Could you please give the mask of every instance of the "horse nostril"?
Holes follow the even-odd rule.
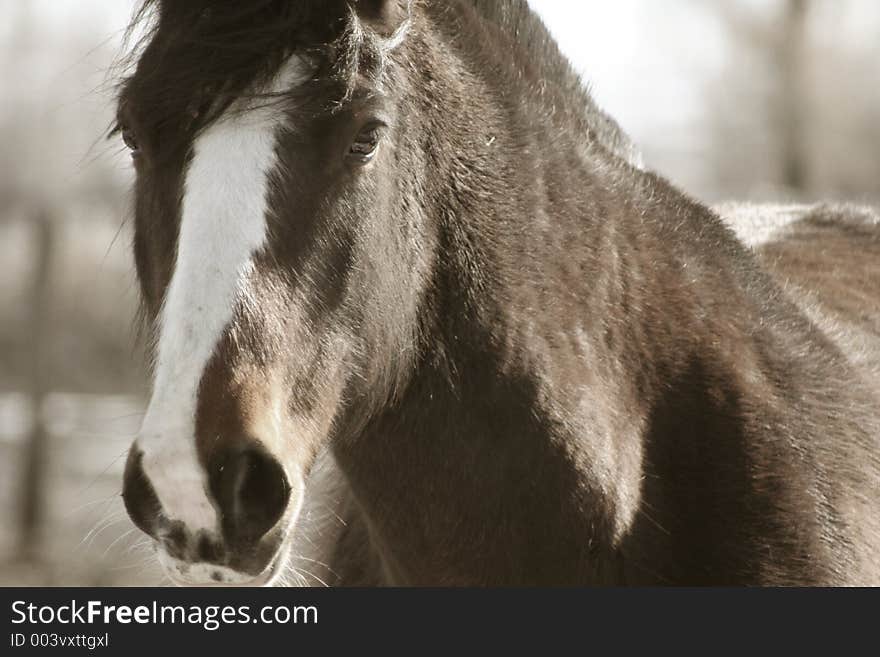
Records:
[[[215,490],[213,492],[223,514],[223,530],[228,539],[235,541],[250,542],[256,541],[272,529],[284,514],[290,498],[291,487],[280,463],[263,449],[252,447],[231,450],[222,455],[217,463],[216,477],[212,477]]]
[[[143,455],[141,451],[133,447],[129,452],[124,473],[122,496],[126,510],[136,526],[144,532],[154,538],[157,538],[157,524],[161,511],[161,505],[154,489],[143,470],[142,461]]]

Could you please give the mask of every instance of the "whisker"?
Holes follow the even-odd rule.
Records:
[[[293,566],[292,568],[294,573],[299,576],[303,586],[308,586],[308,582],[305,576],[310,576],[318,582],[325,588],[329,588],[329,585],[323,580],[312,572],[306,570],[302,570]]]
[[[141,568],[143,573],[145,570],[145,566],[155,563],[155,558],[152,554],[150,556],[142,559],[132,564],[121,566],[115,567],[108,570],[115,572],[118,571],[130,570],[136,568]]]
[[[129,449],[126,449],[112,460],[105,468],[94,477],[86,487],[79,491],[79,494],[83,494],[89,491],[96,482],[108,473],[111,468],[118,462],[120,458],[127,455]]]
[[[113,547],[136,531],[138,531],[136,527],[130,529],[122,534],[109,544],[102,554],[102,558],[105,558],[109,553]]]
[[[111,503],[115,499],[121,495],[121,492],[116,492],[106,498],[103,498],[92,500],[70,510],[69,513],[73,514],[101,503]]]
[[[124,509],[111,514],[107,517],[98,521],[93,529],[88,532],[76,548],[78,549],[82,548],[84,543],[88,542],[85,547],[90,548],[93,543],[95,538],[110,527],[122,521],[125,514]]]
[[[319,565],[327,569],[333,576],[339,577],[339,574],[334,571],[329,565],[321,561],[313,559],[300,555],[295,555],[293,558],[306,561],[314,564]]]
[[[142,550],[151,548],[153,543],[152,539],[148,537],[134,543],[126,549],[126,553],[131,553],[138,550]]]
[[[664,527],[648,513],[646,509],[642,507],[639,507],[638,511],[659,530],[668,536],[672,536],[671,532]]]

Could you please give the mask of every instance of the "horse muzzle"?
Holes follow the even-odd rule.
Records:
[[[173,467],[158,470],[155,463],[145,468],[145,454],[136,444],[130,451],[124,475],[123,498],[127,510],[135,525],[154,539],[160,561],[173,583],[180,585],[264,586],[269,584],[283,571],[286,560],[285,539],[298,514],[304,489],[300,481],[292,483],[281,464],[266,450],[253,441],[241,441],[213,455],[208,465],[205,483],[200,491],[173,486],[182,478],[149,476],[155,472],[174,472]],[[206,513],[182,513],[179,519],[172,510],[186,509],[177,498],[170,504],[164,500],[188,494],[193,500],[192,505],[212,506],[211,522],[194,522],[191,518],[206,518]]]

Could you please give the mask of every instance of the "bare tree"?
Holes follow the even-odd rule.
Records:
[[[759,8],[746,3],[729,1],[701,7],[714,13],[721,22],[730,40],[733,55],[730,73],[710,83],[708,99],[716,116],[712,128],[720,175],[738,194],[747,191],[739,186],[757,183],[756,175],[764,185],[783,188],[788,195],[803,196],[811,189],[810,111],[811,97],[808,81],[811,65],[808,20],[813,0],[778,0],[774,10],[765,5]]]

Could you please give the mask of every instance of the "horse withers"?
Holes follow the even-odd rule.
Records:
[[[540,22],[523,0],[255,0],[152,0],[138,16],[151,22],[136,67],[120,89],[119,128],[137,168],[134,253],[153,354],[153,397],[127,463],[123,496],[132,520],[151,537],[172,580],[181,584],[500,585],[685,584],[827,585],[880,583],[880,227],[876,213],[861,208],[721,209],[736,226],[779,224],[744,244],[720,216],[643,167],[629,139],[595,104]]]

